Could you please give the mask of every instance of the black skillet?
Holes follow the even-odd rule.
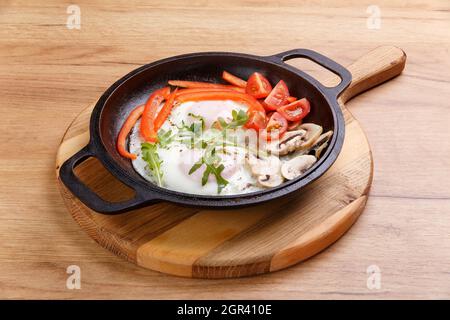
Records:
[[[345,128],[343,116],[336,99],[351,82],[351,74],[347,69],[319,53],[305,49],[295,49],[290,51],[264,57],[237,53],[213,52],[186,54],[157,61],[143,66],[131,72],[112,85],[99,99],[92,113],[90,121],[90,143],[66,161],[60,169],[60,178],[67,188],[85,204],[95,211],[107,214],[116,214],[162,201],[167,201],[182,205],[220,209],[241,207],[273,200],[296,192],[325,173],[335,161],[342,148]],[[220,82],[222,70],[226,70],[246,80],[249,75],[256,71],[266,75],[271,83],[276,83],[282,78],[287,84],[292,96],[305,97],[311,102],[311,112],[303,122],[312,122],[323,126],[324,131],[333,130],[334,135],[322,157],[306,174],[294,180],[286,182],[277,187],[262,191],[232,196],[207,196],[183,193],[161,188],[145,180],[133,168],[130,161],[120,156],[116,149],[116,141],[118,133],[126,117],[134,107],[145,102],[151,92],[166,85],[169,79],[177,79]],[[94,157],[100,160],[106,169],[112,174],[135,191],[135,198],[122,202],[109,202],[102,199],[79,180],[73,172],[74,168],[88,157]],[[315,62],[339,76],[342,80],[336,87],[328,88],[304,72],[283,62],[294,58],[305,58]]]

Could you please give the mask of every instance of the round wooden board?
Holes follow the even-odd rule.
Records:
[[[400,49],[393,47],[380,47],[364,56],[348,67],[353,76],[353,83],[339,99],[346,121],[346,136],[342,151],[336,162],[326,174],[302,191],[294,198],[236,210],[216,211],[187,208],[165,203],[158,204],[119,215],[108,216],[92,211],[80,202],[64,185],[58,178],[58,183],[65,203],[70,213],[79,224],[95,241],[115,254],[143,267],[174,275],[199,278],[224,278],[246,276],[270,272],[285,268],[314,255],[334,242],[346,232],[364,209],[372,180],[373,164],[370,147],[361,127],[344,106],[344,102],[359,93],[398,75],[404,67],[406,57]],[[96,159],[88,159],[75,169],[78,177],[101,196],[110,201],[119,201],[130,197],[132,192],[108,173]],[[89,139],[89,122],[92,105],[82,111],[67,129],[57,153],[57,176],[61,164],[87,144]]]

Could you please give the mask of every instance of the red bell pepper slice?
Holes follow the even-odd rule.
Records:
[[[257,100],[251,96],[247,94],[228,90],[211,90],[207,91],[188,92],[181,94],[176,99],[181,102],[191,101],[214,100],[227,100],[240,101],[244,103],[251,109],[257,110],[265,113],[265,110]]]
[[[133,110],[129,115],[123,125],[119,133],[117,141],[117,149],[120,155],[126,158],[134,160],[137,156],[127,151],[125,145],[127,136],[143,113],[145,107],[144,105],[140,105]]]
[[[265,110],[259,102],[259,101],[247,94],[231,91],[217,91],[209,90],[211,91],[189,92],[178,95],[177,100],[181,102],[190,101],[215,100],[231,100],[245,103],[248,107],[247,113],[248,117],[248,120],[245,127],[254,129],[259,130],[265,127]]]
[[[170,80],[168,81],[169,85],[186,88],[198,88],[219,89],[228,89],[240,92],[245,92],[245,90],[246,89],[231,85],[203,82],[196,81],[174,80]]]
[[[235,86],[239,87],[244,88],[247,86],[247,82],[244,80],[226,71],[223,71],[222,76],[223,80],[224,80]]]
[[[235,90],[227,88],[221,89],[208,88],[202,87],[204,88],[186,88],[180,89],[177,91],[176,98],[185,94],[190,93],[209,92],[213,91],[230,92],[236,92]]]
[[[159,112],[154,122],[154,129],[156,133],[157,133],[168,117],[174,105],[175,99],[177,95],[177,90],[179,89],[175,89],[169,96],[166,101],[164,105]]]
[[[157,142],[157,133],[154,126],[154,123],[158,109],[158,108],[164,99],[167,98],[170,93],[170,87],[164,87],[153,92],[148,99],[145,105],[144,111],[142,115],[140,130],[141,134],[145,141],[152,142]]]

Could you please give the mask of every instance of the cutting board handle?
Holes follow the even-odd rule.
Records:
[[[404,70],[406,59],[406,53],[401,49],[394,46],[381,46],[364,55],[351,64],[346,68],[352,73],[352,82],[342,94],[340,98],[344,103],[359,94],[384,82],[400,74]]]

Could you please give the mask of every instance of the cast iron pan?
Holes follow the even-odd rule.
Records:
[[[90,140],[89,144],[65,162],[60,169],[60,178],[67,188],[85,204],[95,211],[107,214],[116,214],[163,201],[190,206],[222,209],[242,207],[272,200],[294,193],[321,176],[335,161],[342,148],[345,128],[343,116],[336,99],[351,82],[351,73],[342,66],[317,52],[305,49],[295,49],[290,51],[264,57],[237,53],[212,52],[188,54],[165,59],[145,65],[131,72],[112,85],[99,99],[92,113],[90,121]],[[222,70],[226,70],[246,80],[253,72],[257,71],[267,76],[271,83],[277,83],[281,78],[286,82],[292,96],[305,97],[311,102],[311,112],[303,122],[312,122],[323,126],[324,131],[333,130],[334,134],[330,143],[320,160],[303,176],[271,189],[246,194],[227,196],[208,196],[183,193],[161,188],[145,180],[133,168],[130,161],[120,156],[116,150],[116,138],[123,123],[130,111],[137,106],[145,102],[152,91],[167,85],[168,79],[177,79],[220,82]],[[122,202],[109,202],[102,199],[79,180],[73,172],[74,168],[88,157],[94,157],[100,160],[104,166],[112,174],[135,191],[135,198]],[[331,88],[323,86],[320,82],[298,69],[283,62],[294,58],[306,58],[315,62],[339,76],[342,81],[336,86]]]

